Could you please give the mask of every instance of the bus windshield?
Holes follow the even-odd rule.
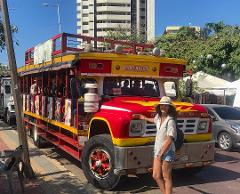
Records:
[[[153,79],[139,78],[125,78],[113,77],[109,77],[111,78],[106,78],[104,79],[103,88],[103,93],[104,95],[115,96],[140,96],[155,97],[159,97],[160,95],[158,83],[157,81]]]

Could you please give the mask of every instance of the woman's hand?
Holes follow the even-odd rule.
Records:
[[[139,115],[139,119],[142,120],[146,120],[146,116],[142,115]]]
[[[149,118],[141,114],[136,114],[132,115],[132,118],[135,119],[143,120],[148,122],[152,122],[153,123],[154,122],[154,118]]]
[[[159,153],[157,156],[157,159],[161,161],[162,159],[162,154]]]

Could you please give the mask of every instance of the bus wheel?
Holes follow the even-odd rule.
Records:
[[[7,122],[7,116],[8,108],[5,108],[4,111],[3,116],[3,120],[6,124]]]
[[[13,123],[13,119],[11,119],[10,114],[11,114],[8,110],[7,112],[6,119],[6,123],[11,126]]]
[[[114,148],[111,139],[110,135],[106,135],[104,134],[102,135],[97,135],[91,138],[86,144],[83,151],[82,158],[82,167],[85,175],[89,182],[95,186],[96,187],[101,188],[107,190],[111,190],[116,187],[120,179],[120,175],[118,175],[114,174]]]
[[[33,137],[33,141],[36,147],[37,146],[39,148],[43,147],[44,143],[44,142],[43,138],[39,136],[37,126],[34,126],[32,130]]]

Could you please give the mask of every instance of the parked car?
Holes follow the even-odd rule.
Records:
[[[213,122],[213,135],[214,139],[220,148],[224,150],[229,150],[233,147],[239,147],[240,145],[240,110],[229,106],[224,105],[210,104],[204,104],[204,105],[208,111],[208,112],[212,118]]]

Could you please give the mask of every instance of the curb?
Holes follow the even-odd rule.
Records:
[[[40,184],[39,186],[43,192],[47,194],[76,193],[93,193],[87,189],[87,184],[82,183],[73,173],[68,170],[60,163],[57,160],[47,157],[44,152],[35,147],[29,140],[28,142],[30,159],[32,167]],[[7,149],[15,149],[19,145],[18,141],[17,132],[15,131],[9,130],[7,131],[0,131],[1,139],[3,143],[7,146]]]

